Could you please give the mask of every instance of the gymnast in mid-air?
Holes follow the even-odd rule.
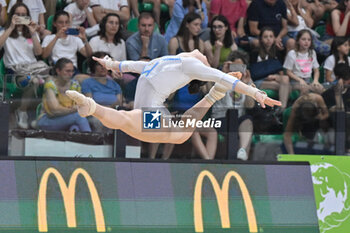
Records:
[[[100,58],[93,58],[107,69],[116,72],[131,72],[140,74],[136,89],[134,105],[134,110],[128,111],[114,109],[97,104],[93,99],[85,96],[75,91],[66,91],[67,96],[76,102],[79,114],[83,117],[92,115],[101,121],[108,128],[121,130],[127,134],[139,140],[152,143],[169,143],[180,144],[185,142],[192,134],[195,129],[194,127],[185,130],[179,127],[173,127],[168,131],[156,131],[148,132],[144,130],[142,122],[143,116],[142,108],[147,108],[158,109],[163,113],[169,113],[164,104],[169,95],[191,82],[193,80],[216,82],[207,95],[191,108],[184,113],[184,117],[197,120],[201,120],[214,103],[224,97],[226,92],[230,90],[243,94],[248,95],[255,99],[264,109],[266,105],[273,107],[274,105],[281,106],[280,102],[267,97],[266,93],[254,87],[245,84],[239,80],[242,74],[238,72],[234,72],[227,74],[210,67],[206,57],[197,50],[193,50],[195,51],[183,53],[173,56],[166,56],[155,59],[148,62],[144,61],[112,61],[110,57]]]

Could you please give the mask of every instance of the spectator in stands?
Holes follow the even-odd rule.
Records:
[[[201,21],[201,28],[203,29],[207,28],[208,24],[208,21],[207,10],[205,2],[201,0],[176,0],[175,5],[173,10],[173,14],[165,34],[165,38],[168,43],[176,34],[177,34],[180,29],[181,24],[186,14],[190,13],[190,12],[194,13],[195,12],[200,15]]]
[[[210,40],[204,42],[204,44],[208,60],[211,66],[215,68],[222,67],[223,63],[227,60],[229,54],[234,50],[238,49],[232,38],[230,26],[226,17],[221,15],[217,15],[219,16],[215,16],[211,22],[210,29]]]
[[[82,82],[82,92],[85,96],[93,98],[95,102],[101,105],[110,107],[115,108],[122,104],[122,92],[120,87],[118,83],[117,83],[109,77],[108,70],[102,66],[96,61],[91,58],[89,60],[89,66],[91,73],[91,78],[86,79]],[[88,119],[93,131],[96,132],[105,132],[110,131],[105,127],[104,127],[100,121],[93,117],[89,117]],[[98,58],[102,58],[110,54],[103,52],[97,52],[91,55]]]
[[[36,31],[37,25],[32,21],[23,24],[21,17],[30,16],[29,10],[25,4],[21,3],[16,3],[12,8],[9,14],[8,20],[4,30],[0,32],[0,47],[5,49],[3,58],[4,64],[7,69],[7,73],[12,74],[17,74],[16,81],[19,87],[23,88],[23,92],[20,106],[16,112],[18,126],[21,128],[28,129],[28,116],[26,111],[30,106],[32,102],[30,101],[35,95],[39,83],[39,79],[33,76],[34,77],[26,76],[30,74],[23,71],[27,66],[27,68],[32,64],[37,64],[36,56],[42,55],[42,49],[40,43],[40,39]],[[29,73],[33,73],[31,69]]]
[[[169,11],[173,8],[174,4],[174,0],[144,0],[139,3],[152,3],[153,7],[152,9],[155,20],[155,21],[159,26],[160,24],[161,4],[162,3],[169,5]],[[140,15],[140,13],[138,7],[139,1],[137,0],[129,0],[129,5],[134,15],[134,17],[139,17]]]
[[[276,38],[275,37],[272,28],[268,27],[263,27],[261,31],[259,38],[259,48],[257,51],[253,51],[251,59],[251,63],[255,63],[269,60],[270,59],[274,59],[280,61],[282,65],[284,60],[284,56],[281,50],[279,50],[275,43]],[[283,71],[276,73],[271,73],[266,77],[260,80],[255,81],[255,83],[258,88],[265,89],[277,90],[279,93],[279,99],[282,104],[278,109],[278,113],[282,113],[287,106],[290,85],[289,84],[289,77],[283,74]]]
[[[5,25],[6,21],[6,8],[7,4],[5,0],[0,0],[0,25],[1,27]]]
[[[79,36],[67,35],[66,32],[70,25],[69,22],[69,14],[64,11],[60,11],[55,14],[53,21],[53,29],[52,34],[45,37],[42,44],[43,50],[42,58],[46,58],[50,57],[54,64],[59,59],[64,57],[71,60],[77,71],[77,52],[80,52],[83,56],[88,57],[92,55],[92,50],[86,36],[84,27],[79,27]]]
[[[336,8],[331,11],[330,20],[331,21],[327,23],[326,31],[328,35],[333,37],[336,36],[349,36],[350,34],[350,25],[349,21],[350,17],[350,5],[348,1],[349,0],[341,0]]]
[[[325,77],[327,82],[333,82],[336,80],[336,76],[334,74],[333,70],[336,65],[340,63],[344,63],[349,66],[350,64],[350,57],[348,56],[350,49],[349,38],[347,37],[335,37],[332,42],[331,50],[332,54],[326,60],[324,64],[325,73]]]
[[[284,134],[284,145],[288,154],[294,154],[294,150],[293,146],[292,137],[293,133],[298,133],[300,137],[306,138],[308,140],[313,140],[315,134],[318,128],[318,121],[327,119],[329,115],[327,107],[323,99],[320,95],[313,93],[308,93],[308,94],[300,96],[294,103],[291,111]]]
[[[44,92],[42,104],[42,113],[38,119],[38,128],[43,130],[54,131],[71,131],[73,130],[85,132],[91,132],[91,129],[87,119],[82,117],[78,114],[76,105],[74,103],[65,93],[66,90],[75,90],[80,92],[81,88],[78,82],[72,79],[72,76],[74,72],[73,62],[66,58],[61,58],[56,62],[55,67],[56,76],[48,80],[47,81],[44,86]]]
[[[30,12],[31,18],[35,23],[39,25],[38,29],[37,29],[40,35],[40,39],[51,33],[46,29],[46,24],[45,22],[44,15],[46,12],[46,10],[42,0],[23,0],[19,2],[21,2],[25,4],[28,8]],[[10,12],[11,8],[16,4],[17,0],[10,0],[9,4],[8,5],[8,12]]]
[[[324,90],[323,86],[319,82],[319,78],[320,74],[318,69],[319,65],[317,59],[315,50],[313,48],[312,35],[310,31],[305,29],[298,32],[296,39],[296,48],[288,52],[283,66],[286,70],[287,75],[291,78],[292,87],[300,90],[301,94],[305,94],[310,91],[318,93],[322,93]],[[298,83],[300,85],[294,85]]]
[[[125,42],[122,38],[120,18],[118,14],[113,13],[109,13],[101,20],[100,25],[100,30],[97,36],[93,37],[89,42],[92,48],[93,52],[97,52],[100,51],[105,52],[111,54],[111,57],[115,60],[121,61],[126,60],[126,46]]]
[[[238,130],[240,142],[239,143],[239,149],[237,152],[237,158],[243,160],[248,160],[249,156],[250,148],[253,132],[253,124],[251,116],[247,115],[245,112],[245,108],[250,108],[254,106],[254,100],[248,96],[234,92],[230,91],[226,93],[225,97],[218,101],[213,105],[212,113],[211,117],[221,121],[222,123],[221,128],[218,129],[219,133],[227,137],[227,121],[226,114],[228,109],[238,109]],[[231,72],[230,67],[231,64],[243,64],[248,65],[249,61],[249,56],[247,53],[240,50],[236,50],[231,52],[224,64],[222,70],[224,72]],[[241,81],[249,85],[252,84],[249,71],[247,69],[242,77]]]
[[[344,63],[337,63],[334,68],[334,74],[336,78],[337,82],[336,85],[334,85],[323,93],[322,92],[322,96],[328,108],[329,109],[333,111],[341,111],[350,112],[350,91],[349,87],[350,83],[350,69],[349,64],[347,64],[343,62]]]
[[[255,37],[251,42],[256,48],[258,45],[258,39],[257,39],[260,34],[262,28],[268,26],[272,28],[274,32],[276,38],[275,43],[278,48],[283,49],[285,45],[288,51],[290,46],[288,43],[288,37],[285,37],[288,31],[287,26],[287,15],[286,6],[283,0],[257,0],[252,2],[248,8],[247,13],[247,18],[250,36]]]
[[[314,21],[314,25],[321,25],[324,23],[321,21],[325,21],[325,16],[338,6],[338,2],[340,1],[332,0],[315,0],[311,2],[307,1],[308,0],[304,0],[300,3],[303,8],[307,8],[311,11],[311,15]]]
[[[119,15],[122,23],[126,25],[130,18],[130,11],[127,0],[90,0],[90,5],[93,11],[94,16],[97,22],[99,23],[102,19],[105,16],[109,13],[115,13]]]
[[[155,22],[154,18],[152,14],[148,12],[142,12],[138,20],[138,31],[128,38],[126,42],[127,55],[129,60],[149,60],[169,54],[168,53],[167,44],[163,36],[158,33],[159,32],[154,32]]]
[[[243,26],[245,21],[247,9],[248,8],[247,1],[245,0],[212,0],[210,3],[210,12],[212,20],[215,16],[221,15],[225,17],[229,20],[229,25],[233,36],[236,37],[238,36],[241,37],[245,34],[244,32],[244,28]]]
[[[323,42],[318,39],[319,34],[312,29],[314,25],[314,20],[311,14],[311,9],[307,8],[302,8],[301,5],[302,0],[287,0],[285,1],[287,8],[288,30],[288,34],[291,38],[295,39],[298,32],[303,29],[308,29],[312,34],[316,53],[324,56],[328,56],[330,52],[330,47],[327,43]],[[291,45],[290,49],[294,49],[295,45],[295,40],[292,40],[289,42]]]
[[[182,52],[189,52],[198,49],[201,53],[205,54],[205,49],[204,42],[199,38],[199,34],[201,29],[201,17],[198,13],[190,12],[185,17],[182,22],[178,32],[175,37],[172,38],[169,42],[169,54],[173,55],[178,54]]]
[[[68,12],[70,17],[70,22],[72,27],[77,27],[82,26],[86,28],[88,28],[83,25],[87,21],[89,27],[95,26],[97,23],[93,15],[92,10],[89,6],[90,2],[90,0],[75,0],[75,2],[73,2],[68,5],[64,8],[64,11]]]

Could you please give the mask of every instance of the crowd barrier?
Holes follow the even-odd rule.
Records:
[[[145,232],[191,233],[198,232],[234,232],[243,233],[248,232],[281,233],[319,232],[315,203],[310,170],[308,163],[247,164],[188,162],[153,162],[137,160],[77,159],[23,158],[19,159],[0,159],[0,232],[128,232],[132,233]]]
[[[318,216],[320,231],[322,233],[333,233],[337,232],[342,233],[349,232],[350,226],[350,194],[349,190],[350,184],[350,157],[346,156],[332,156],[310,155],[279,155],[278,157],[279,161],[306,161],[310,163],[310,170],[311,170]]]

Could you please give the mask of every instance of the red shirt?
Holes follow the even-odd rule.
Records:
[[[330,22],[328,23],[327,23],[326,27],[326,31],[328,35],[335,36],[336,36],[332,26],[332,23]],[[340,15],[340,23],[341,25],[343,21],[345,16],[344,12],[341,12]],[[344,36],[349,36],[350,34],[350,23],[348,23],[347,28],[346,35]]]
[[[246,17],[247,5],[246,0],[237,0],[233,2],[234,1],[228,0],[212,0],[211,3],[210,7],[210,11],[211,15],[221,15],[225,16],[228,20],[230,27],[232,31],[236,31],[236,24],[240,18],[244,18]]]

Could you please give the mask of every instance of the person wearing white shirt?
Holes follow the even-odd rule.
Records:
[[[42,27],[42,25],[44,29],[45,27],[44,13],[46,13],[46,10],[42,0],[23,0],[22,2],[28,7],[33,21],[38,24]],[[13,6],[17,1],[18,0],[10,0],[8,7],[8,12],[10,12],[10,11]]]
[[[45,37],[42,44],[43,52],[42,56],[44,59],[50,57],[54,63],[60,58],[65,57],[71,60],[77,69],[77,52],[79,51],[83,56],[88,57],[92,55],[92,50],[87,39],[85,34],[85,30],[83,27],[79,27],[79,36],[67,35],[66,32],[69,26],[69,13],[62,11],[56,13],[53,20],[53,34]]]
[[[36,57],[42,54],[42,49],[40,44],[40,40],[36,31],[37,25],[32,21],[28,24],[23,24],[20,17],[25,16],[30,16],[28,7],[22,3],[16,3],[12,8],[9,14],[8,21],[0,37],[0,48],[4,48],[5,53],[3,58],[5,66],[9,71],[9,73],[16,73],[15,65],[25,65],[37,62]],[[17,122],[19,127],[26,129],[28,128],[28,116],[26,112],[32,103],[30,100],[34,98],[36,89],[38,86],[39,80],[35,77],[25,77],[17,76],[16,81],[22,89],[23,91],[20,107],[16,111]]]
[[[89,7],[90,1],[91,0],[76,0],[75,2],[71,3],[64,8],[64,11],[68,12],[70,16],[71,21],[71,25],[74,27],[78,27],[84,23],[87,18],[89,26],[90,27],[91,27],[97,24],[97,23],[92,13],[92,9]]]
[[[130,11],[127,0],[91,0],[90,3],[90,7],[92,8],[94,16],[98,23],[99,22],[100,22],[105,15],[109,13],[115,13],[119,15],[123,23],[124,24],[125,24],[129,21],[130,17]]]
[[[93,52],[99,52],[97,51],[105,52],[110,54],[114,60],[126,60],[126,47],[125,42],[122,38],[121,32],[120,19],[119,15],[114,13],[110,13],[105,16],[100,23],[100,30],[99,35],[92,38],[89,42],[92,48]]]

